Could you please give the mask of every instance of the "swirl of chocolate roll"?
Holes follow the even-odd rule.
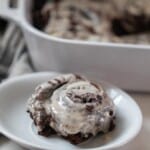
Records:
[[[73,143],[76,144],[80,143],[93,136],[101,132],[104,133],[111,131],[115,126],[114,122],[115,118],[115,107],[113,101],[108,98],[102,86],[98,83],[94,83],[90,81],[84,77],[78,75],[72,74],[68,74],[64,75],[61,75],[54,78],[45,83],[42,84],[37,87],[33,95],[29,98],[28,103],[28,111],[35,124],[40,135],[48,136],[52,134],[57,134],[67,139]]]

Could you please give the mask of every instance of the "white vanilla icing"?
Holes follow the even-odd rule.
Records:
[[[67,93],[69,92],[73,92],[79,95],[87,93],[92,93],[96,95],[101,93],[104,91],[101,91],[95,87],[96,86],[90,84],[90,82],[86,81],[79,81],[71,84],[67,84],[63,86],[54,92],[51,98],[51,103],[49,107],[51,108],[51,112],[49,113],[53,114],[58,122],[56,122],[56,126],[54,128],[62,134],[64,135],[69,134],[75,134],[81,132],[85,134],[86,133],[92,133],[94,136],[97,132],[97,130],[101,130],[104,131],[108,129],[110,115],[107,115],[110,110],[113,110],[113,104],[110,100],[106,99],[103,99],[103,101],[108,101],[106,102],[102,102],[102,104],[99,104],[95,103],[92,112],[88,114],[86,109],[86,105],[91,105],[87,103],[75,103],[70,99],[68,98]],[[109,109],[105,112],[103,112],[106,107],[108,107],[109,105]],[[94,125],[99,123],[99,126]],[[100,117],[103,116],[104,118]]]

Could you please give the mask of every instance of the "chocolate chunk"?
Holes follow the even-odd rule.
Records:
[[[102,96],[98,95],[97,94],[97,99],[100,100],[102,100]]]
[[[87,102],[87,99],[86,98],[82,98],[82,102],[85,103]]]
[[[87,105],[86,108],[87,111],[91,113],[93,111],[94,107],[95,106],[90,105]]]
[[[75,74],[76,79],[83,79],[83,77],[77,74]]]
[[[28,110],[25,112],[30,113],[30,111]]]
[[[96,33],[94,28],[89,26],[85,26],[88,31],[93,34],[95,34]]]
[[[109,113],[110,116],[113,116],[113,112],[112,109]]]
[[[112,121],[111,119],[109,130],[110,131],[114,130],[115,126],[116,126],[113,119]]]
[[[70,26],[68,30],[75,34],[76,34],[77,31],[75,27],[73,26],[71,26],[71,28]]]
[[[98,95],[97,94],[97,99],[100,104],[102,103],[102,96]]]
[[[61,81],[60,80],[56,78],[57,79],[53,79],[59,84],[61,84]]]
[[[47,137],[56,133],[49,125],[46,125],[43,130],[38,132],[38,134],[43,136]]]
[[[96,101],[96,99],[94,98],[89,98],[87,102],[91,102],[89,103]]]
[[[65,137],[64,138],[68,140],[72,143],[74,144],[78,144],[88,139],[92,136],[91,134],[87,134],[87,136],[86,138],[83,134],[79,133],[77,133],[79,134],[69,135]]]
[[[73,97],[80,99],[82,98],[78,95],[76,95]]]

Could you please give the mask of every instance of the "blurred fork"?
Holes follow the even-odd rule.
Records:
[[[9,67],[12,63],[14,63],[19,56],[23,50],[25,46],[25,43],[20,30],[19,30],[15,24],[16,23],[10,23],[8,26],[4,35],[2,38],[0,48],[0,78],[2,78],[6,76],[7,76]]]
[[[16,49],[20,43],[21,39],[22,41],[22,36],[20,31],[16,26],[14,23],[10,23],[2,39],[1,48],[1,52],[0,56],[1,56],[0,60],[0,64],[1,64],[7,67],[10,65],[13,58],[15,54],[16,50]]]

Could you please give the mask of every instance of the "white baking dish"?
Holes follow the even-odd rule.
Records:
[[[71,40],[62,39],[50,36],[36,29],[31,25],[30,20],[30,12],[31,0],[18,0],[18,7],[14,9],[9,8],[8,4],[9,0],[0,0],[0,16],[13,20],[21,27],[25,37],[33,63],[35,67],[38,71],[50,70],[54,71],[71,72],[82,73],[94,79],[99,79],[106,80],[115,84],[123,88],[130,90],[135,90],[150,91],[150,66],[150,46],[143,45],[121,44],[94,42],[83,41]]]

